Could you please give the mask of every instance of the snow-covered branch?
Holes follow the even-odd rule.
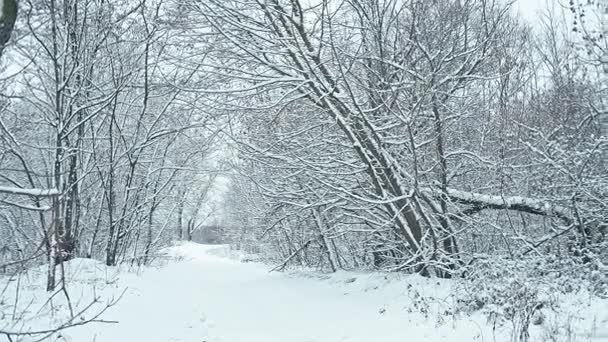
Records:
[[[61,193],[58,189],[41,189],[31,188],[29,189],[13,187],[0,186],[0,193],[15,195],[20,195],[36,197],[52,197],[60,195]]]
[[[479,211],[485,209],[503,209],[524,212],[532,214],[557,217],[565,221],[569,224],[573,221],[571,211],[567,208],[560,206],[554,205],[547,201],[518,196],[511,196],[491,195],[457,190],[447,188],[447,194],[452,201],[473,206],[474,211]]]

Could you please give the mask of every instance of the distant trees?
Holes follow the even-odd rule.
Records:
[[[22,255],[36,255],[40,249],[44,250],[49,266],[48,289],[52,290],[57,283],[55,276],[56,265],[77,256],[103,258],[109,266],[123,261],[148,262],[156,248],[176,237],[178,199],[184,179],[198,179],[187,185],[192,194],[210,188],[214,178],[204,176],[215,172],[212,167],[202,167],[211,154],[218,136],[212,113],[200,110],[201,102],[177,86],[193,78],[193,71],[174,67],[175,49],[171,44],[175,34],[172,24],[160,16],[173,5],[165,1],[127,1],[111,5],[102,1],[51,0],[21,2],[18,28],[21,36],[9,54],[19,70],[10,80],[12,86],[2,89],[5,101],[0,122],[0,230],[22,249]]]

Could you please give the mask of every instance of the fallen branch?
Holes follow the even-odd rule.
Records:
[[[518,196],[511,196],[489,195],[462,191],[451,189],[447,189],[447,197],[454,202],[473,206],[475,212],[485,209],[503,209],[529,213],[539,215],[556,217],[564,221],[568,225],[572,225],[574,221],[568,208],[551,204],[551,202]]]

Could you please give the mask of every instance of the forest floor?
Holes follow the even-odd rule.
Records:
[[[69,328],[53,335],[12,336],[12,341],[36,341],[43,337],[53,341],[96,342],[326,342],[512,341],[514,324],[493,324],[482,314],[455,314],[451,309],[456,305],[452,290],[457,282],[394,274],[340,272],[328,275],[308,271],[269,273],[270,266],[231,257],[227,247],[184,243],[166,250],[164,261],[155,266],[137,269],[109,268],[96,261],[85,259],[71,260],[66,266],[68,292],[76,323],[90,320],[109,303],[115,303],[92,323]],[[30,331],[65,322],[68,307],[64,292],[58,292],[49,305],[39,283],[43,282],[44,269],[40,269],[37,277],[34,271],[12,281],[2,298],[11,298],[10,289],[19,283],[21,290],[17,303],[11,302],[0,303],[0,331]],[[570,331],[553,329],[547,320],[544,324],[530,327],[532,341],[608,341],[608,307],[594,301],[581,310],[589,319],[568,318]],[[87,311],[78,313],[92,303],[92,298],[99,298]]]

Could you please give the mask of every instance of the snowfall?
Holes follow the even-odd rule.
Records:
[[[37,341],[43,339],[54,341],[97,342],[322,342],[513,341],[513,326],[508,323],[497,324],[481,313],[465,314],[449,314],[456,303],[452,294],[459,281],[424,278],[416,275],[341,272],[327,274],[306,270],[283,272],[269,272],[273,267],[234,253],[226,246],[211,246],[192,243],[180,243],[165,250],[151,267],[108,267],[97,261],[86,259],[78,259],[65,263],[66,284],[74,318],[70,320],[70,324],[89,323],[72,327],[55,334],[15,335],[6,341]],[[48,294],[44,289],[45,269],[41,267],[11,278],[1,276],[0,331],[34,331],[64,324],[71,316],[64,291]],[[531,326],[530,341],[608,341],[608,301],[595,299],[587,296],[575,295],[562,299],[569,315],[547,316],[542,325]]]

